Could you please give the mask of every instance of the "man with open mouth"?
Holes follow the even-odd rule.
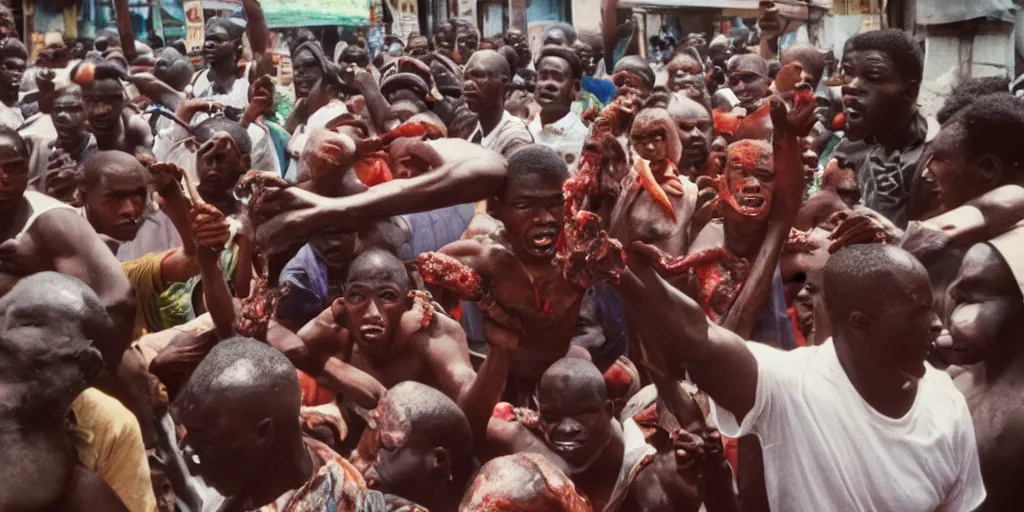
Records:
[[[911,197],[919,197],[915,190],[925,184],[915,173],[924,150],[927,124],[918,112],[916,103],[923,72],[923,57],[914,39],[904,31],[891,29],[862,33],[848,40],[844,48],[840,74],[843,79],[842,94],[845,117],[845,134],[849,140],[868,142],[870,147],[859,169],[859,180],[865,206],[880,213],[902,229],[907,225]]]
[[[571,110],[571,106],[579,91],[582,74],[582,68],[576,53],[568,47],[556,45],[548,45],[540,50],[537,61],[537,81],[535,99],[541,109],[540,113],[529,125],[530,132],[536,142],[550,147],[562,154],[567,164],[574,169],[589,131],[578,114]]]

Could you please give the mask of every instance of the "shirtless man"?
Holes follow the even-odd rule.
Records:
[[[80,278],[94,289],[120,329],[118,337],[107,337],[98,341],[108,367],[115,367],[130,342],[130,326],[136,309],[130,286],[117,261],[86,220],[70,207],[37,192],[27,191],[28,149],[20,136],[8,130],[0,130],[0,233],[5,241],[0,246],[0,296],[6,294],[19,279],[39,271],[52,270]]]
[[[134,155],[152,155],[153,137],[149,126],[141,117],[128,110],[126,95],[121,80],[126,78],[123,70],[108,61],[95,64],[86,61],[72,70],[72,78],[81,88],[86,107],[85,112],[90,131],[95,136],[98,149],[122,151]]]
[[[578,492],[570,479],[553,463],[543,456],[527,453],[521,453],[493,459],[482,466],[478,475],[468,490],[458,509],[463,512],[501,512],[510,508],[524,512],[588,512],[593,509]],[[538,477],[542,485],[537,485]]]
[[[714,128],[711,115],[707,108],[698,102],[688,97],[676,97],[674,101],[670,102],[667,109],[669,115],[676,126],[682,152],[678,165],[679,173],[693,180],[700,174],[711,175],[709,167],[712,141],[714,140]]]
[[[41,272],[20,281],[0,302],[0,364],[4,369],[4,378],[0,386],[0,477],[0,510],[128,511],[114,491],[95,474],[78,464],[66,425],[68,411],[75,398],[100,376],[104,363],[95,342],[115,335],[114,323],[95,293],[77,279],[52,272]]]
[[[1019,342],[1024,332],[1024,298],[1019,285],[1024,271],[1024,255],[1021,251],[1021,227],[988,242],[973,246],[964,257],[958,274],[949,289],[951,301],[945,312],[947,328],[935,343],[948,362],[966,366],[962,371],[953,371],[957,388],[964,393],[973,420],[983,478],[988,496],[980,510],[1012,510],[1016,501],[1016,485],[1024,471],[1021,461],[1024,454],[1024,445],[1015,433],[1024,427],[1024,409],[1019,404],[1019,380],[1024,362]]]
[[[367,485],[387,495],[394,495],[416,503],[430,510],[456,510],[475,470],[475,461],[470,426],[462,412],[452,400],[437,390],[420,383],[407,381],[396,385],[387,391],[377,408],[371,413],[376,423],[380,446],[374,466],[366,473]]]
[[[87,154],[96,149],[96,139],[89,131],[85,115],[85,104],[80,87],[76,84],[71,84],[56,92],[51,113],[57,137],[51,141],[39,141],[33,145],[32,166],[30,180],[30,188],[69,203],[74,200],[77,174],[74,169],[83,162]]]
[[[582,359],[566,358],[558,361],[545,372],[538,385],[539,417],[523,416],[521,422],[509,417],[492,419],[488,432],[490,455],[503,455],[520,452],[529,452],[543,455],[562,469],[596,510],[609,512],[640,510],[698,510],[704,500],[708,511],[737,509],[732,487],[731,472],[719,445],[716,451],[712,443],[720,443],[720,438],[711,436],[706,439],[680,431],[678,449],[660,453],[646,443],[642,433],[631,419],[622,424],[611,415],[604,378],[592,363]],[[702,477],[705,489],[699,490],[696,483]]]

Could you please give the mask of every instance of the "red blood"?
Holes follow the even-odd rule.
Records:
[[[845,127],[846,121],[846,117],[844,112],[840,112],[835,115],[832,121],[832,129],[836,131],[843,130]]]
[[[800,107],[805,105],[809,105],[815,103],[815,98],[813,92],[809,89],[800,89],[795,93],[794,102],[794,107]]]
[[[612,364],[604,374],[604,379],[610,395],[616,397],[625,396],[632,382],[632,377],[618,364]]]
[[[713,123],[715,132],[719,134],[730,136],[736,133],[740,126],[742,121],[742,119],[730,113],[717,110],[713,111]]]
[[[728,161],[737,163],[747,170],[756,168],[763,160],[765,156],[763,150],[760,146],[745,142],[741,142],[732,148],[728,156]]]
[[[515,419],[514,408],[509,402],[500,402],[493,408],[492,417],[498,418],[507,421],[512,421]]]

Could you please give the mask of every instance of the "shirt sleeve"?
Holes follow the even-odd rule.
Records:
[[[959,422],[961,426],[957,438],[958,450],[961,455],[959,475],[944,502],[936,510],[943,512],[973,511],[979,508],[986,498],[986,492],[980,470],[980,463],[972,420],[966,405],[962,398],[958,397],[961,402]]]
[[[729,411],[719,406],[711,400],[711,412],[723,435],[734,438],[758,432],[759,428],[779,395],[787,390],[788,385],[786,381],[799,371],[794,367],[796,352],[786,352],[761,343],[748,341],[746,344],[757,361],[757,379],[754,404],[744,418],[737,418]]]
[[[280,163],[279,163],[270,136],[261,128],[255,124],[250,124],[247,130],[252,142],[252,151],[251,149],[252,160],[251,164],[253,169],[273,173],[279,176],[281,175]]]

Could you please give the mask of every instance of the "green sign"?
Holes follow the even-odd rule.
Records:
[[[272,28],[291,27],[303,27],[333,25],[368,25],[370,11],[369,0],[261,0],[261,5],[266,18],[268,27]]]

